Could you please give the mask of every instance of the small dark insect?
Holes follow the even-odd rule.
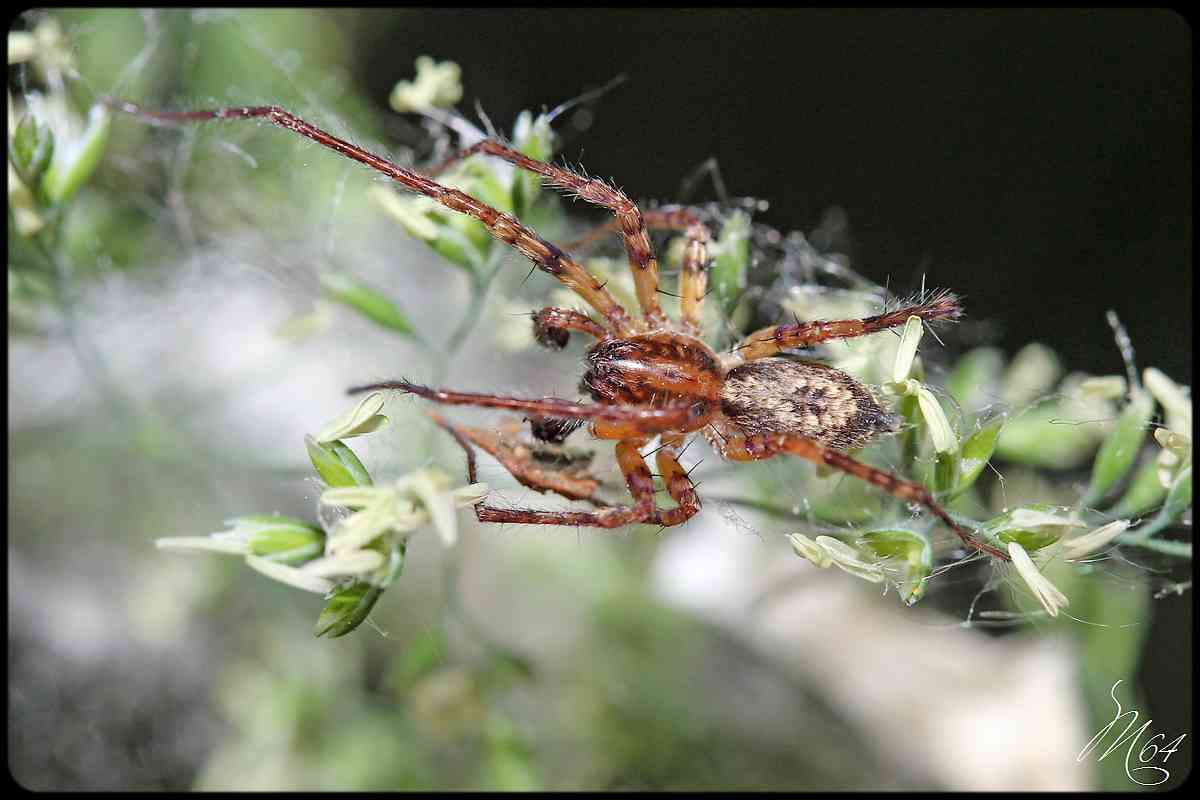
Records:
[[[524,485],[592,503],[593,511],[557,511],[474,506],[479,521],[615,528],[638,522],[678,526],[700,511],[700,502],[678,458],[688,433],[700,432],[726,460],[749,461],[789,454],[832,467],[876,485],[897,498],[924,506],[971,547],[1008,561],[1007,553],[978,540],[956,523],[924,487],[862,463],[841,452],[898,429],[899,419],[883,410],[867,388],[847,374],[824,364],[777,357],[784,350],[870,334],[903,325],[912,314],[926,321],[959,318],[963,310],[953,295],[943,294],[920,304],[862,319],[804,322],[767,327],[752,334],[730,352],[718,354],[699,338],[702,305],[705,296],[708,229],[692,211],[674,207],[643,214],[623,193],[606,183],[524,155],[496,141],[485,140],[452,157],[432,172],[436,174],[456,161],[479,153],[493,156],[541,176],[548,185],[611,211],[616,219],[606,227],[620,232],[633,276],[641,317],[636,319],[579,263],[515,218],[428,177],[392,163],[325,132],[278,107],[266,106],[180,112],[149,111],[127,102],[111,101],[110,106],[154,123],[260,118],[299,134],[387,176],[408,189],[482,222],[494,237],[514,247],[537,267],[569,287],[599,314],[599,321],[572,309],[545,308],[532,315],[537,342],[560,350],[574,331],[597,340],[587,353],[582,388],[593,398],[590,404],[555,398],[530,399],[431,388],[400,379],[351,388],[350,393],[393,388],[437,403],[508,409],[526,413],[539,440],[558,444],[577,426],[587,422],[592,437],[615,440],[617,460],[634,503],[611,506],[590,496],[595,484],[580,484],[580,477],[545,468],[509,434],[492,438],[479,429],[459,428],[435,416],[467,452],[470,479],[476,479],[472,443],[491,452]],[[680,280],[681,319],[670,320],[658,304],[658,265],[647,234],[648,227],[683,231],[687,241]],[[656,507],[654,480],[639,449],[657,437],[661,443],[654,453],[658,472],[676,508]]]

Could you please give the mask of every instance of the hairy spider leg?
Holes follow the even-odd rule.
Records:
[[[477,154],[484,154],[500,158],[519,168],[540,175],[549,186],[572,194],[587,202],[606,208],[614,214],[620,230],[634,280],[637,298],[644,317],[651,329],[662,327],[667,319],[658,302],[658,266],[647,232],[643,216],[637,206],[623,193],[602,180],[586,177],[550,163],[530,158],[516,150],[494,140],[484,140],[447,159],[434,170],[434,175],[454,163]]]
[[[402,380],[376,383],[347,389],[348,395],[370,391],[394,389],[414,394],[437,403],[452,405],[466,405],[522,411],[546,417],[590,420],[594,436],[606,439],[627,439],[647,436],[664,431],[697,429],[707,423],[710,411],[706,403],[700,402],[653,408],[579,403],[558,398],[524,399],[497,395],[439,390]]]
[[[552,349],[562,349],[568,343],[570,330],[580,331],[600,340],[610,338],[610,333],[586,315],[574,310],[552,307],[546,307],[533,313],[534,332],[537,343]]]
[[[690,209],[673,206],[643,212],[643,221],[649,230],[672,230],[684,232],[686,243],[683,257],[680,290],[681,320],[687,332],[699,336],[702,307],[707,288],[707,244],[711,239],[711,232]],[[604,235],[621,230],[617,220],[611,220],[566,245],[567,250],[573,252],[591,245]]]
[[[469,466],[473,463],[473,453],[468,444],[477,447],[495,458],[504,469],[521,484],[540,493],[549,491],[571,500],[581,500],[598,507],[605,507],[611,504],[593,496],[600,482],[585,471],[580,471],[573,474],[562,470],[549,469],[536,461],[532,448],[495,430],[455,425],[432,411],[427,411],[428,416],[440,427],[449,432],[468,454]],[[472,477],[470,483],[477,482]]]
[[[487,505],[483,500],[475,504],[474,508],[477,519],[482,522],[598,527],[612,529],[639,522],[655,521],[656,512],[652,477],[639,451],[643,440],[632,439],[617,442],[616,449],[618,464],[625,478],[627,487],[635,501],[632,506],[609,506],[593,512],[522,509],[508,509]],[[475,456],[470,442],[453,426],[440,423],[453,437],[466,454],[468,479],[472,483],[477,483],[477,470]]]
[[[700,511],[701,504],[694,490],[694,485],[679,461],[680,452],[679,447],[685,438],[677,434],[664,434],[661,438],[661,443],[655,454],[658,473],[670,496],[677,504],[676,508],[658,511],[653,521],[665,527],[669,527],[683,523]]]
[[[940,507],[926,488],[860,462],[838,451],[824,446],[806,438],[792,435],[757,435],[745,437],[729,437],[721,441],[720,448],[723,456],[734,461],[762,460],[785,452],[813,462],[830,466],[879,487],[898,499],[919,504],[935,515],[966,544],[973,549],[985,552],[994,557],[1006,561],[1011,560],[1004,551],[979,541],[954,521],[945,510]]]
[[[179,112],[148,110],[130,102],[109,99],[105,101],[110,107],[150,122],[173,123],[258,118],[298,134],[387,176],[407,189],[427,197],[453,211],[471,216],[483,223],[492,236],[518,250],[538,268],[554,277],[579,295],[605,319],[612,330],[620,335],[633,334],[636,326],[626,310],[615,300],[600,281],[562,251],[511,216],[503,213],[458,190],[443,186],[427,177],[401,167],[324,131],[281,108],[274,106],[253,106]]]
[[[763,328],[747,336],[732,354],[735,360],[747,361],[773,356],[786,349],[811,346],[829,340],[857,337],[904,325],[908,318],[915,315],[925,321],[960,318],[963,310],[956,296],[949,293],[941,293],[926,302],[867,318],[849,320],[800,322]]]

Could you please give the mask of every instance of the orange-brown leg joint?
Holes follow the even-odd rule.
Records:
[[[656,455],[656,463],[659,475],[672,499],[678,504],[676,508],[658,511],[654,521],[665,527],[681,524],[696,514],[701,508],[690,479],[679,462],[677,448],[682,442],[682,436],[664,436],[661,446]]]

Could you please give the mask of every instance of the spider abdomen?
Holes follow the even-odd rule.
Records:
[[[900,419],[881,408],[868,389],[846,373],[824,364],[779,358],[765,358],[741,364],[727,374],[720,398],[720,409],[728,424],[741,435],[776,434],[797,435],[839,450],[855,449],[879,434],[897,431]]]

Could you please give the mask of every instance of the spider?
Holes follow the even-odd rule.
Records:
[[[470,477],[474,480],[473,443],[491,453],[524,485],[592,503],[593,511],[561,511],[495,507],[482,502],[474,508],[480,522],[583,526],[613,529],[640,522],[675,527],[700,511],[700,501],[678,458],[687,436],[699,431],[723,458],[733,461],[751,461],[789,454],[848,473],[902,500],[925,507],[973,549],[1007,561],[1007,553],[975,538],[939,506],[927,488],[856,460],[844,452],[899,428],[900,418],[884,410],[866,387],[844,372],[820,363],[778,357],[784,350],[865,335],[900,326],[914,315],[925,321],[959,318],[963,309],[948,292],[912,306],[861,319],[801,322],[766,327],[751,334],[730,351],[718,354],[700,338],[700,319],[706,288],[707,227],[688,209],[673,207],[643,214],[629,198],[608,183],[529,157],[495,140],[484,140],[450,157],[431,172],[434,176],[454,162],[481,153],[540,176],[547,185],[609,210],[615,217],[604,229],[619,231],[633,277],[640,317],[632,316],[581,263],[512,216],[499,211],[466,194],[348,143],[276,106],[251,106],[178,112],[149,110],[125,101],[109,100],[108,105],[152,124],[259,118],[305,137],[390,178],[404,188],[482,222],[492,236],[516,249],[535,266],[573,291],[598,314],[598,319],[574,310],[547,306],[532,315],[536,341],[551,349],[563,349],[573,331],[596,340],[586,353],[581,389],[591,396],[590,404],[557,398],[524,398],[432,388],[401,379],[353,387],[348,393],[395,389],[437,403],[524,411],[541,441],[557,443],[586,423],[593,438],[615,441],[616,459],[633,503],[614,506],[592,497],[590,490],[554,471],[534,468],[510,434],[489,437],[482,430],[460,428],[434,416],[467,452]],[[658,302],[658,266],[647,229],[682,230],[686,239],[680,282],[680,320],[669,319]],[[640,449],[657,437],[661,443],[654,455],[659,474],[675,508],[657,508],[653,478]]]

